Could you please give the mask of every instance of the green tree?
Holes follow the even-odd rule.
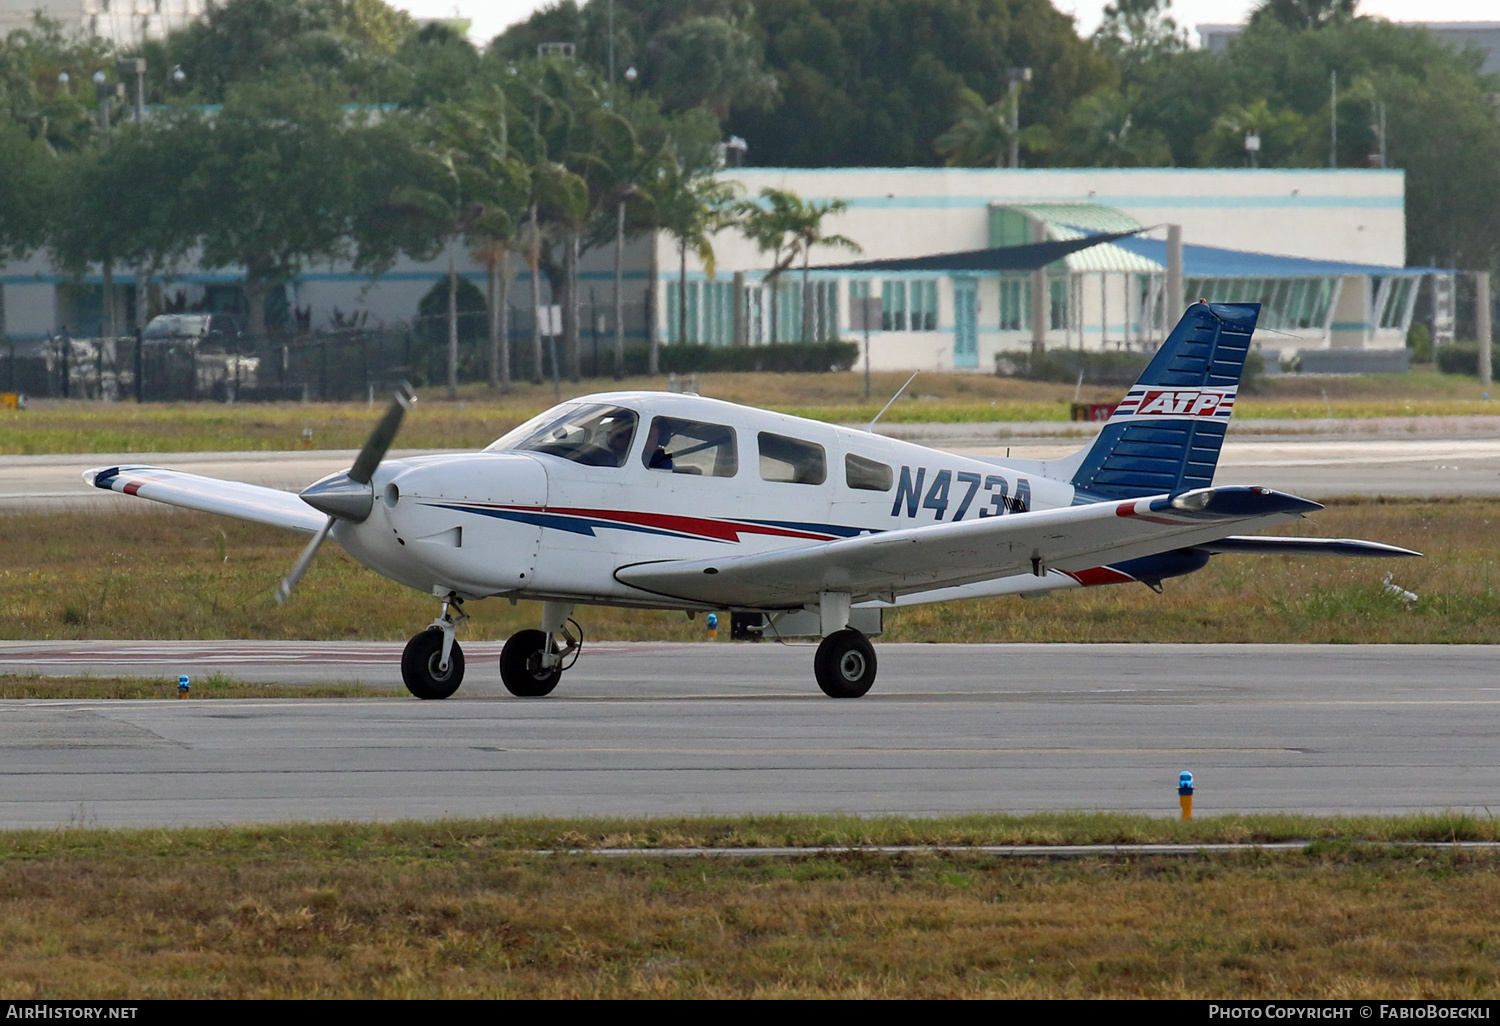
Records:
[[[1212,166],[1230,166],[1254,163],[1246,152],[1246,137],[1253,135],[1259,138],[1258,164],[1269,167],[1295,166],[1306,147],[1307,127],[1305,119],[1295,111],[1273,109],[1263,97],[1243,106],[1234,104],[1215,119],[1212,130],[1199,139],[1200,163]]]
[[[722,122],[728,118],[731,105],[747,109],[770,109],[777,98],[777,80],[763,66],[763,46],[745,27],[740,19],[749,20],[748,5],[740,17],[725,15],[689,18],[663,29],[654,38],[649,53],[653,56],[646,68],[646,85],[660,95],[667,110],[680,110],[702,106]]]
[[[1044,152],[1051,144],[1051,134],[1046,125],[1029,125],[1013,133],[1011,127],[1011,99],[1007,94],[994,104],[986,105],[978,94],[965,87],[959,91],[959,118],[947,131],[935,140],[935,147],[949,166],[984,166],[1003,167],[1007,165],[1013,140],[1022,149],[1031,152]]]
[[[1336,71],[1345,96],[1338,103],[1337,160],[1340,167],[1368,166],[1369,155],[1379,151],[1378,118],[1371,118],[1371,96],[1385,103],[1388,165],[1406,170],[1407,251],[1412,259],[1473,267],[1494,265],[1500,232],[1500,123],[1486,94],[1496,91],[1494,80],[1481,75],[1476,54],[1459,54],[1424,30],[1369,18],[1330,19],[1317,29],[1290,30],[1274,18],[1255,21],[1232,43],[1216,74],[1232,82],[1232,94],[1223,109],[1264,97],[1273,110],[1296,112],[1307,125],[1300,152],[1286,159],[1287,166],[1328,166],[1331,134],[1330,75]]]
[[[1358,0],[1262,0],[1252,13],[1251,23],[1274,21],[1287,28],[1296,31],[1314,30],[1353,18]]]
[[[26,254],[42,243],[47,225],[47,215],[53,207],[51,189],[56,176],[57,157],[48,153],[43,143],[32,138],[22,126],[0,122],[0,182],[5,183],[0,188],[0,256],[16,257]]]
[[[104,277],[105,331],[115,335],[124,327],[117,318],[119,303],[113,276],[117,268],[135,268],[141,283],[169,270],[186,257],[196,240],[184,190],[189,176],[207,157],[206,136],[196,111],[178,110],[159,112],[143,123],[126,122],[95,138],[94,144],[65,153],[57,163],[56,198],[48,214],[46,242],[59,269],[78,277],[97,265]],[[138,319],[143,323],[152,305],[146,289],[137,287]]]
[[[13,30],[0,43],[0,124],[8,122],[25,126],[29,134],[56,152],[84,145],[95,129],[95,101],[91,76],[102,68],[113,80],[113,56],[108,41],[92,38],[70,38],[64,35],[60,24],[37,13],[29,27]]]
[[[330,88],[337,86],[352,100],[379,101],[406,100],[420,75],[420,59],[431,56],[430,50],[401,51],[418,30],[410,16],[378,0],[229,0],[209,5],[203,18],[143,47],[154,94],[171,94],[171,69],[180,67],[186,77],[185,88],[190,96],[204,103],[224,103],[233,84],[294,74],[315,79]]]
[[[1135,112],[1141,101],[1141,88],[1133,86],[1123,92],[1113,89],[1100,89],[1081,99],[1070,113],[1064,129],[1063,153],[1073,162],[1085,166],[1109,167],[1160,166],[1167,164],[1171,158],[1170,148],[1163,134],[1157,129],[1139,124]]]
[[[196,241],[204,269],[241,268],[252,336],[266,333],[265,302],[269,289],[289,283],[307,263],[350,257],[361,206],[368,202],[372,155],[363,149],[362,122],[350,119],[337,95],[305,79],[289,77],[265,83],[232,85],[223,108],[215,114],[200,112],[177,123],[201,137],[201,158],[188,172],[177,195],[163,197],[163,203],[178,228]]]
[[[1045,0],[871,0],[861,3],[821,0],[782,3],[760,0],[754,27],[765,39],[767,67],[777,76],[782,101],[767,111],[733,108],[727,129],[749,141],[749,159],[755,164],[775,166],[911,166],[941,163],[935,141],[961,119],[964,88],[981,97],[1002,97],[1008,87],[1007,68],[1031,67],[1035,77],[1021,95],[1019,124],[1057,126],[1080,96],[1117,81],[1118,73],[1108,58],[1077,38],[1072,22]]]

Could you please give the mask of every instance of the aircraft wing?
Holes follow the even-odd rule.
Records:
[[[1082,570],[1223,539],[1231,529],[1267,527],[1322,508],[1319,504],[1267,489],[1234,487],[1099,503],[903,529],[749,555],[635,564],[619,568],[614,575],[623,583],[659,595],[728,608],[790,608],[817,601],[821,591],[849,592],[855,602],[955,586],[1021,573]]]
[[[206,477],[154,467],[133,465],[93,469],[83,473],[84,481],[97,487],[190,509],[225,515],[271,526],[313,533],[322,529],[328,518],[302,501],[298,495],[278,489]]]

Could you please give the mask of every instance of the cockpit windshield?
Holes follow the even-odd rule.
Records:
[[[523,424],[487,447],[487,451],[506,450],[530,451],[558,456],[583,465],[622,468],[630,451],[638,423],[638,416],[628,409],[602,404],[591,404],[550,411]]]

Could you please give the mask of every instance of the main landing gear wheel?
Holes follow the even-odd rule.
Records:
[[[866,694],[873,684],[876,675],[877,663],[873,647],[865,636],[857,630],[845,628],[827,636],[819,645],[814,660],[815,675],[820,688],[827,696],[835,698],[857,698]]]
[[[549,640],[548,633],[532,629],[518,632],[508,640],[502,650],[499,663],[503,685],[514,695],[521,697],[541,697],[550,694],[558,684],[562,670],[560,665],[547,668],[542,667],[542,655]]]
[[[445,699],[453,694],[462,682],[465,666],[461,649],[456,640],[452,645],[446,670],[441,669],[444,631],[433,628],[419,633],[409,641],[403,653],[401,667],[404,683],[413,695],[424,700]]]

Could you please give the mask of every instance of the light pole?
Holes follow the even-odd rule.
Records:
[[[117,72],[122,80],[126,79],[133,74],[136,79],[136,90],[133,119],[138,123],[143,120],[144,110],[144,78],[147,68],[147,63],[142,57],[117,60]]]
[[[633,183],[621,190],[617,202],[616,239],[614,270],[614,378],[618,381],[624,377],[624,310],[623,287],[623,250],[625,239],[626,205],[628,200],[639,192]],[[599,373],[596,360],[595,374]]]
[[[1019,126],[1018,111],[1019,85],[1032,80],[1032,69],[1028,67],[1012,67],[1007,69],[1008,87],[1010,102],[1010,142],[1009,165],[1013,169],[1019,167]]]

